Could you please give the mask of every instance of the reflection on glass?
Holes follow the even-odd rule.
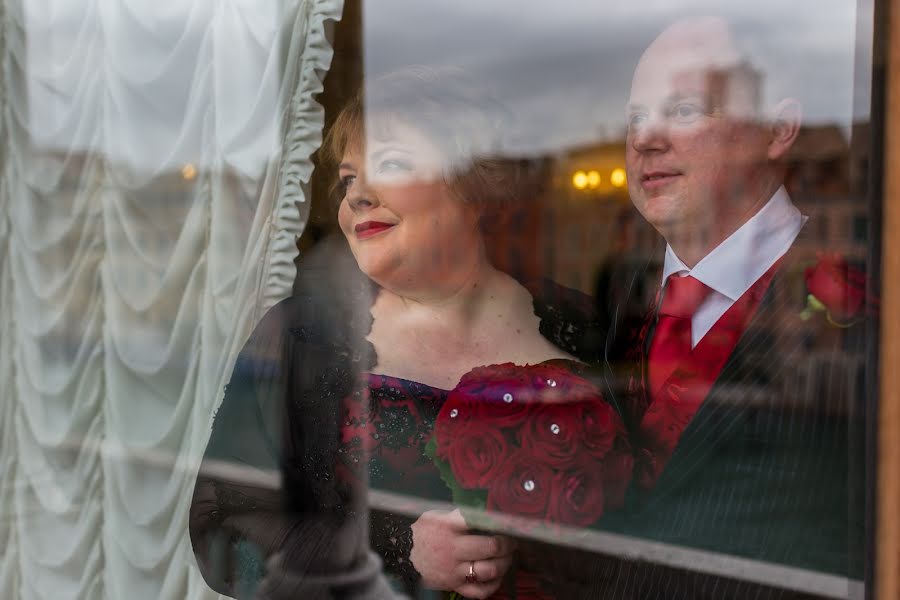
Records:
[[[864,104],[854,103],[854,71],[857,23],[853,7],[834,4],[826,17],[820,5],[756,6],[752,16],[734,7],[720,29],[692,29],[682,36],[656,37],[683,13],[719,12],[722,7],[696,3],[632,10],[564,3],[550,11],[516,11],[502,3],[483,6],[467,3],[434,13],[398,5],[364,14],[366,68],[372,76],[402,65],[415,36],[417,63],[459,66],[508,105],[512,116],[497,153],[531,161],[542,175],[529,197],[514,208],[514,225],[486,240],[494,263],[520,277],[543,276],[591,295],[605,330],[604,360],[596,368],[623,409],[636,449],[635,484],[623,510],[612,512],[586,545],[607,559],[607,578],[646,577],[645,590],[727,589],[739,597],[796,586],[797,577],[810,578],[803,592],[840,597],[860,591],[854,582],[862,579],[865,491],[863,394],[866,324],[877,302],[864,294],[869,237],[866,208],[869,125]],[[658,375],[658,329],[671,278],[694,273],[714,284],[700,302],[700,324],[689,333],[687,353],[706,356],[692,381],[684,371],[691,364],[677,361]],[[654,557],[656,575],[618,558],[635,551]],[[668,405],[657,388],[636,398],[633,387],[661,387],[668,381]],[[722,245],[733,260],[704,259]],[[606,533],[626,534],[632,541],[619,546]],[[715,327],[724,314],[733,330],[725,333]],[[681,568],[696,562],[705,577]],[[752,229],[742,227],[765,207]],[[809,34],[791,34],[793,22]],[[671,207],[658,199],[672,194]],[[790,575],[773,577],[775,567]]]
[[[0,588],[13,596],[206,597],[206,585],[239,596],[300,596],[325,589],[376,597],[433,589],[539,597],[854,597],[862,593],[865,510],[865,396],[877,299],[870,297],[875,219],[868,200],[873,128],[868,115],[870,3],[760,0],[744,7],[703,0],[616,5],[579,0],[428,3],[228,0],[185,3],[4,1],[0,10],[0,129],[4,145],[0,224],[0,469],[9,476],[0,496]],[[367,82],[338,155],[311,157],[358,85],[359,73]],[[424,301],[474,282],[458,321]],[[460,428],[446,424],[492,403],[501,408]],[[463,556],[444,551],[465,534],[477,549]],[[508,424],[521,401],[541,415]],[[293,262],[305,227],[296,282]],[[722,21],[691,17],[725,11]],[[338,201],[323,190],[338,181]],[[413,71],[420,79],[384,77]]]

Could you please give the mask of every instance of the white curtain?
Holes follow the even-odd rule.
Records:
[[[197,463],[236,353],[265,309],[291,293],[297,238],[308,214],[309,156],[321,145],[322,111],[315,99],[333,57],[327,31],[342,12],[341,0],[0,0],[2,43],[0,91],[0,439],[0,594],[4,598],[78,598],[179,599],[211,597],[195,567],[187,532],[187,515]]]

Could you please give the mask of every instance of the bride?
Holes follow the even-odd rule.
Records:
[[[410,517],[407,511],[372,511],[366,526],[366,486],[402,496],[448,501],[449,492],[424,450],[442,405],[459,381],[494,368],[515,366],[526,374],[548,368],[578,379],[592,322],[578,293],[549,284],[526,287],[491,264],[484,239],[515,198],[520,173],[507,162],[485,157],[493,149],[498,121],[495,105],[453,77],[423,69],[388,75],[370,83],[340,114],[326,142],[326,155],[339,165],[337,218],[344,239],[325,244],[299,264],[297,294],[269,312],[242,351],[214,425],[204,464],[219,459],[279,469],[283,482],[269,494],[200,470],[191,511],[191,539],[204,577],[217,591],[237,595],[253,588],[255,580],[276,569],[298,589],[327,588],[334,597],[356,597],[385,584],[363,575],[371,572],[370,543],[392,581],[410,593],[418,586],[455,592],[470,598],[500,597],[509,586],[502,585],[516,554],[516,542],[509,537],[470,532],[459,511],[429,511]],[[554,597],[526,568],[515,569],[517,597]]]

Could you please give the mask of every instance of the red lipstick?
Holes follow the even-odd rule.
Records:
[[[376,221],[366,221],[355,226],[354,230],[358,239],[366,239],[384,232],[393,227],[394,224]]]

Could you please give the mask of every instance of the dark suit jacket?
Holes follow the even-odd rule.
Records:
[[[658,482],[649,490],[632,487],[623,511],[608,515],[602,526],[606,531],[687,548],[856,579],[862,579],[864,524],[864,415],[861,385],[864,322],[837,329],[819,312],[804,321],[801,316],[806,296],[803,275],[811,250],[808,224],[783,260],[760,308],[756,311],[706,400],[690,422]],[[739,573],[714,576],[614,557],[598,558],[582,596],[617,598],[798,598],[806,596],[744,581]],[[645,394],[646,354],[655,318],[651,307],[648,334],[640,341],[636,326],[619,322],[611,329],[604,371],[608,391],[626,411],[642,404],[640,395]],[[630,426],[635,429],[641,415],[630,414]],[[633,307],[621,306],[618,314],[634,314]]]

